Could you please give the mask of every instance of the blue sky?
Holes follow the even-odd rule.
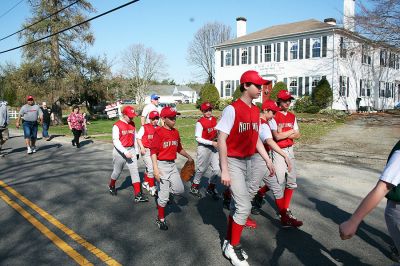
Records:
[[[338,22],[342,21],[343,0],[282,0],[278,1],[266,0],[166,0],[140,0],[140,1],[117,11],[102,17],[91,22],[91,28],[94,33],[96,40],[94,45],[87,50],[90,55],[106,55],[113,63],[113,72],[117,73],[121,68],[120,58],[122,51],[133,44],[142,43],[147,47],[151,47],[157,52],[163,54],[166,58],[168,76],[166,78],[172,79],[181,84],[199,80],[198,71],[187,63],[187,49],[195,33],[206,23],[216,21],[231,26],[233,34],[236,35],[236,17],[247,17],[247,34],[270,26],[314,18],[323,21],[324,18],[331,17],[337,18]],[[19,30],[26,18],[30,17],[30,10],[25,0],[6,15],[0,18],[0,38]],[[97,12],[89,15],[91,17],[130,1],[128,0],[91,0],[92,5],[96,8]],[[22,53],[18,50],[0,55],[0,64],[7,62],[20,63]],[[0,51],[8,49],[22,44],[16,36],[0,42]],[[0,0],[0,15],[19,2],[19,0]]]

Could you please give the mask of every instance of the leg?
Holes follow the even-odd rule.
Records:
[[[31,146],[31,122],[25,121],[23,123],[23,127],[25,143],[27,148],[27,153],[30,154],[32,153]]]
[[[387,205],[385,209],[385,219],[388,230],[389,233],[392,239],[397,250],[398,252],[400,249],[400,205],[395,202],[388,200]]]
[[[171,170],[172,170],[171,165],[167,162],[162,161],[158,161],[158,165],[160,172],[160,179],[158,196],[157,203],[158,215],[156,220],[156,224],[157,224],[160,230],[168,230],[168,228],[167,224],[165,220],[165,207],[168,202],[169,198],[170,183],[169,179]]]
[[[36,144],[38,128],[38,123],[36,122],[34,122],[32,126],[31,133],[31,142],[32,152],[35,153],[36,151]]]
[[[155,196],[156,191],[154,177],[152,159],[151,161],[150,149],[148,148],[145,149],[146,152],[143,158],[144,163],[147,170],[147,180],[144,181],[147,182],[148,182],[148,190],[149,190],[151,195],[154,196]]]
[[[211,151],[209,148],[202,145],[198,145],[197,150],[197,165],[195,175],[193,179],[193,185],[197,185],[198,186],[200,184],[201,178],[206,171],[210,164],[211,158]]]
[[[137,159],[135,155],[133,158],[125,158],[130,174],[133,188],[134,192],[134,201],[137,202],[148,202],[147,196],[146,198],[141,191],[140,180],[139,171],[138,173]],[[130,149],[131,152],[135,153],[135,149]]]

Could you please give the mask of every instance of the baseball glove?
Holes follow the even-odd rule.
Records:
[[[182,169],[181,170],[180,175],[182,180],[186,182],[190,180],[194,174],[195,172],[195,165],[193,160],[191,161],[188,160],[184,165]]]

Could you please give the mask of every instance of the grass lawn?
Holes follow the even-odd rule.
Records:
[[[309,144],[318,142],[320,138],[336,127],[343,124],[345,120],[334,120],[331,116],[318,114],[313,115],[311,114],[296,114],[298,118],[302,118],[306,119],[311,118],[316,118],[318,122],[299,122],[300,131],[302,136],[297,142],[300,144]],[[177,121],[176,127],[179,131],[184,148],[188,150],[195,150],[197,146],[194,136],[195,125],[198,119],[193,118],[178,118]],[[97,140],[112,142],[111,136],[112,126],[118,120],[99,120],[91,121],[91,125],[88,125],[88,133],[92,139]],[[61,126],[51,126],[49,131],[51,135],[58,135],[73,136],[67,125],[63,125]],[[134,119],[138,129],[140,124],[140,116]],[[10,122],[10,128],[15,128],[15,121]],[[191,104],[179,105],[182,106],[188,106]],[[216,116],[221,112],[215,112]],[[41,135],[41,129],[37,135]],[[324,121],[318,121],[322,119]]]

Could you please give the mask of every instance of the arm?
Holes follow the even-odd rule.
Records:
[[[339,227],[340,237],[344,240],[349,239],[355,234],[358,227],[361,222],[368,213],[372,211],[385,196],[390,190],[394,186],[389,183],[380,180],[377,184],[369,193],[363,200],[350,219],[342,223]]]
[[[16,120],[16,128],[19,129],[20,125],[21,116],[19,113],[18,116]]]
[[[277,141],[282,140],[287,138],[296,132],[292,129],[288,131],[284,132],[279,132],[279,127],[278,130],[272,130],[272,134],[275,140]]]
[[[152,154],[151,157],[152,162],[153,166],[153,173],[155,178],[159,183],[160,181],[160,174],[157,162],[157,154]]]
[[[197,122],[196,125],[195,130],[195,134],[196,140],[197,142],[202,144],[205,145],[217,147],[217,142],[209,140],[202,138],[202,135],[203,127],[200,122]]]
[[[192,157],[183,149],[182,148],[179,152],[179,154],[180,154],[188,159],[189,161],[193,161]]]
[[[144,147],[142,142],[141,139],[137,139],[138,147],[139,145],[141,155],[144,155],[145,153],[145,147]]]
[[[130,152],[124,147],[119,139],[119,131],[118,127],[114,125],[112,129],[112,136],[114,147],[119,151],[124,154],[127,158],[131,158],[135,156],[135,155]]]
[[[218,146],[220,162],[221,170],[221,180],[222,184],[226,186],[230,186],[231,179],[229,175],[228,169],[227,154],[227,149],[226,140],[228,136],[229,135],[223,132],[221,130],[218,135]]]
[[[270,172],[270,176],[273,176],[275,173],[275,169],[270,158],[263,145],[260,138],[258,138],[257,141],[256,148],[261,157],[263,158],[267,165],[267,169],[268,168]]]
[[[298,125],[297,120],[296,118],[295,120],[293,129],[294,131],[295,132],[288,137],[288,138],[292,139],[296,139],[300,138],[301,134],[300,134]]]
[[[141,125],[144,126],[145,124],[145,117],[143,116],[141,116]]]
[[[266,142],[272,149],[283,157],[284,157],[286,163],[288,167],[288,171],[291,172],[292,168],[292,166],[289,159],[287,155],[276,143],[272,138],[270,138],[266,140]]]

